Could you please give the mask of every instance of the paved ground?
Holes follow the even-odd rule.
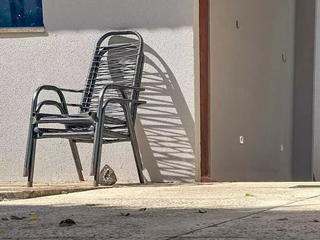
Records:
[[[320,239],[320,184],[316,183],[217,183],[213,184],[203,184],[135,186],[119,187],[28,199],[5,201],[0,202],[0,239],[265,239]],[[75,221],[76,225],[65,227],[59,227],[60,221],[69,217]],[[20,220],[10,219],[26,217]],[[35,216],[38,220],[29,220]],[[138,210],[146,207],[145,211]]]
[[[77,192],[92,190],[97,189],[97,187],[93,187],[92,183],[77,183],[67,184],[64,183],[60,184],[36,184],[31,188],[26,186],[26,184],[0,184],[0,200],[5,199],[22,199],[38,197],[45,196],[61,194]],[[109,188],[104,186],[98,188]]]

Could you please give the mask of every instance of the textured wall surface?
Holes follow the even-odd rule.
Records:
[[[313,143],[313,161],[314,159],[313,166],[314,174],[317,181],[319,181],[320,179],[320,125],[316,123],[320,123],[320,17],[320,1],[318,0],[317,0],[316,7],[316,25],[315,36],[315,63],[314,80],[315,78],[314,85],[314,120],[313,124],[314,124],[313,130],[314,134]]]
[[[320,169],[319,152],[320,141],[319,132],[319,92],[320,88],[318,83],[319,67],[318,53],[316,57],[316,74],[314,78],[314,61],[315,51],[314,47],[315,31],[315,1],[293,0],[243,0],[239,1],[227,0],[211,0],[211,62],[212,138],[212,178],[225,181],[311,181],[313,171],[318,179]],[[312,156],[313,136],[313,127],[315,131],[314,157]],[[315,92],[315,109],[313,109],[314,99]],[[314,91],[314,80],[317,84]],[[319,36],[316,40],[319,46]]]
[[[0,104],[0,182],[26,182],[22,174],[32,93],[39,85],[48,84],[71,88],[78,88],[83,86],[89,67],[94,46],[97,40],[102,34],[111,29],[136,29],[144,36],[146,60],[143,86],[148,90],[140,96],[149,103],[140,109],[136,127],[144,164],[152,180],[156,182],[169,181],[194,181],[194,67],[193,44],[193,6],[191,0],[177,0],[173,1],[163,0],[97,0],[93,1],[81,0],[76,1],[68,0],[43,0],[44,22],[47,32],[43,34],[0,34],[0,43],[1,60],[0,69],[0,85],[2,97]],[[38,141],[35,170],[35,182],[73,182],[78,180],[70,149],[67,140],[51,139]],[[134,182],[138,180],[130,142],[103,146],[102,165],[107,163],[114,168],[119,180],[123,182]],[[80,144],[79,149],[86,179],[91,181],[89,174],[92,149],[91,144]],[[80,102],[77,94],[66,95],[69,102]],[[44,97],[55,97],[47,93],[43,93]]]
[[[311,0],[307,1],[301,0],[296,0],[296,12],[295,45],[295,65],[294,69],[295,73],[294,88],[294,104],[293,117],[294,121],[293,130],[293,167],[292,171],[294,181],[308,181],[312,180],[313,170],[313,125],[314,111],[313,107],[314,103],[314,84],[315,44],[316,0]]]
[[[285,181],[292,180],[291,174],[292,162],[293,96],[294,74],[294,46],[295,18],[295,2],[291,0],[243,0],[239,1],[229,0],[210,0],[211,34],[211,147],[212,151],[211,178],[224,181]],[[287,60],[282,61],[282,53]]]

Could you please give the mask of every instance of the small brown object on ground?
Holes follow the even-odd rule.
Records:
[[[201,213],[206,213],[207,211],[203,209],[199,209],[198,212]]]
[[[59,225],[60,226],[62,227],[67,226],[71,226],[76,224],[74,220],[70,219],[66,219],[62,221],[61,221]]]
[[[26,218],[27,217],[23,217],[13,216],[15,215],[9,217],[11,218],[9,219],[14,220],[22,220]]]
[[[85,206],[90,207],[96,206],[96,204],[85,204]]]

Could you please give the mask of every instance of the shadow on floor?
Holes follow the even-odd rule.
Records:
[[[293,211],[287,210],[277,211],[273,210],[269,211],[263,208],[224,209],[220,208],[206,209],[204,213],[200,213],[198,208],[168,208],[164,207],[140,209],[144,204],[131,208],[124,208],[120,206],[93,205],[91,201],[81,203],[77,206],[70,206],[62,200],[54,205],[10,205],[10,202],[5,202],[6,206],[0,203],[0,239],[7,239],[196,239],[263,239],[294,239],[318,239],[318,231],[320,224],[319,211]],[[60,221],[68,218],[74,219],[76,225],[68,227],[59,227]],[[31,222],[30,217],[35,217],[38,219]],[[20,220],[12,220],[12,218],[23,218]]]

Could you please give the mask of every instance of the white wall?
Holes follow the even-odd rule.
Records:
[[[83,0],[74,1],[70,0],[43,0],[43,11],[46,34],[0,34],[0,43],[1,60],[0,69],[0,82],[2,97],[0,104],[0,182],[26,182],[22,174],[32,93],[39,85],[48,84],[72,88],[79,88],[84,84],[90,63],[93,49],[97,40],[102,34],[111,29],[135,29],[141,33],[145,41],[146,60],[143,86],[148,90],[140,96],[149,103],[141,108],[136,126],[144,164],[148,171],[151,179],[156,182],[169,181],[194,181],[194,67],[193,44],[193,5],[191,0],[97,0],[93,1]],[[74,182],[78,180],[70,149],[67,140],[38,140],[35,170],[35,182]],[[103,147],[102,165],[107,163],[114,168],[119,180],[123,182],[138,181],[130,143],[112,144]],[[92,144],[80,144],[79,149],[86,179],[91,181],[89,174]],[[70,102],[78,102],[79,98],[73,95]]]

